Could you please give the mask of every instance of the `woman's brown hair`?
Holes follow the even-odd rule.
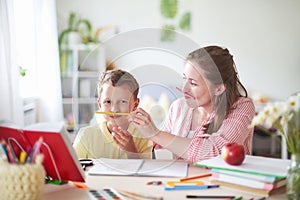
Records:
[[[235,64],[233,60],[233,56],[229,53],[228,49],[224,49],[218,46],[208,46],[203,48],[198,49],[190,53],[187,57],[187,62],[190,62],[196,69],[198,68],[203,74],[204,78],[215,86],[224,85],[226,89],[223,93],[217,96],[211,95],[211,98],[215,114],[214,118],[211,123],[206,125],[207,133],[211,133],[215,132],[219,129],[223,122],[226,117],[233,107],[233,105],[241,96],[248,97],[247,91],[238,78],[238,74],[236,70]]]

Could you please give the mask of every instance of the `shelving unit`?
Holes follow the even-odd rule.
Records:
[[[63,101],[64,116],[68,130],[76,133],[80,127],[87,126],[94,115],[94,113],[97,109],[97,84],[99,75],[105,70],[105,51],[103,45],[93,44],[86,45],[84,44],[74,45],[62,46],[60,58],[61,70],[61,77]]]

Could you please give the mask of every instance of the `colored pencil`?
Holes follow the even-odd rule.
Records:
[[[189,190],[204,189],[217,188],[220,186],[218,185],[176,185],[173,187],[166,187],[163,189],[168,190]]]
[[[209,174],[205,174],[197,176],[189,177],[180,179],[180,181],[185,181],[192,180],[200,178],[208,177],[212,175],[212,173],[207,173]]]
[[[15,159],[14,159],[10,149],[8,145],[6,146],[6,150],[8,157],[8,158],[10,162],[11,163],[15,163]]]
[[[122,190],[117,190],[117,192],[118,192],[122,195],[131,199],[144,199],[159,200],[163,200],[163,198],[161,197],[150,196],[142,194],[136,193],[131,192]]]
[[[180,181],[167,181],[166,184],[167,186],[171,187],[179,185],[205,185],[203,181],[186,181],[188,182]]]
[[[10,162],[10,160],[6,150],[6,145],[5,141],[1,141],[1,146],[0,146],[3,153],[6,157],[5,157],[8,162]]]
[[[27,154],[25,151],[21,151],[19,161],[20,164],[23,164],[25,162]]]
[[[35,162],[37,156],[40,152],[40,149],[43,142],[43,138],[41,136],[38,141],[36,143],[36,147],[33,153],[32,162]]]
[[[130,114],[131,113],[117,112],[102,112],[98,111],[96,112],[95,113],[95,114],[99,114],[114,115],[119,115],[126,116]]]
[[[222,199],[226,198],[231,199],[235,198],[235,196],[225,196],[219,195],[221,196],[215,195],[210,196],[208,195],[186,195],[186,198],[200,198],[215,199]]]
[[[188,93],[183,91],[183,90],[177,87],[176,88],[177,90],[184,94],[184,95],[193,99],[195,99],[195,97]]]

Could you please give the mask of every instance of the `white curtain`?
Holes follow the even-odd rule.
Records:
[[[55,0],[41,0],[37,1],[33,0],[26,3],[31,2],[34,7],[34,22],[35,40],[31,42],[34,50],[33,54],[35,62],[34,66],[36,75],[35,80],[36,85],[35,98],[37,98],[39,103],[38,108],[38,119],[42,122],[48,122],[61,121],[63,120],[60,76],[59,61],[57,38],[56,9]],[[19,69],[16,58],[16,44],[14,22],[14,5],[12,0],[0,0],[0,90],[1,94],[0,103],[0,120],[9,120],[22,126],[24,122],[23,113],[23,100],[20,95],[19,82]],[[26,14],[26,9],[22,12]],[[15,0],[17,4],[19,0]]]
[[[23,119],[22,100],[20,96],[19,89],[19,71],[16,60],[16,52],[14,24],[13,1],[9,0],[0,0],[0,94],[0,120],[7,120],[15,123],[21,125],[23,125],[24,120]]]
[[[38,1],[34,1],[35,5],[35,9],[36,41],[36,50],[37,78],[38,76],[37,82],[39,102],[39,120],[44,122],[45,121],[49,122],[61,121],[63,120],[62,107],[62,97],[60,77],[59,55],[58,48],[57,23],[56,16],[56,9],[55,0],[40,0]]]

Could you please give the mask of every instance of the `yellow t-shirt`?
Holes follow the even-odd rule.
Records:
[[[78,133],[74,141],[73,146],[78,157],[79,158],[90,158],[95,159],[103,157],[106,158],[111,158],[126,159],[127,155],[114,141],[111,134],[108,129],[106,122],[104,122],[90,126],[81,128]],[[139,153],[141,158],[146,159],[152,159],[152,151],[153,145],[152,141],[142,137],[141,133],[132,125],[130,123],[127,131],[132,134],[137,150]]]

